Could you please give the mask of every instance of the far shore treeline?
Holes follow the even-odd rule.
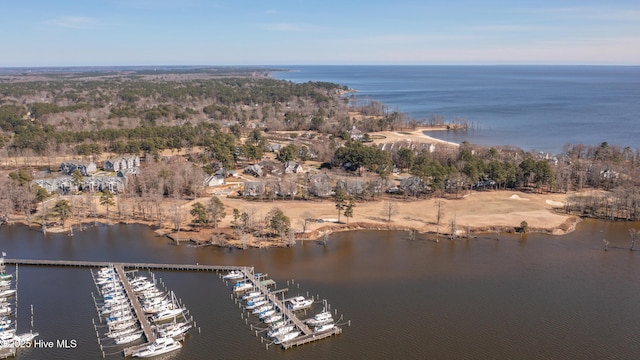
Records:
[[[141,171],[127,180],[126,185],[116,196],[121,199],[132,199],[135,204],[126,215],[162,223],[164,215],[157,209],[163,199],[181,201],[204,195],[204,179],[222,168],[241,172],[248,165],[259,164],[271,173],[261,175],[283,184],[284,174],[276,170],[297,161],[312,169],[312,175],[326,174],[331,189],[324,194],[314,193],[309,173],[285,178],[294,190],[264,187],[244,199],[251,200],[287,198],[303,200],[333,194],[336,189],[353,201],[369,201],[390,198],[458,197],[471,190],[514,189],[531,192],[574,192],[564,209],[568,213],[609,219],[640,220],[640,149],[599,144],[567,144],[561,154],[534,153],[511,147],[480,147],[465,142],[458,147],[444,144],[429,147],[399,144],[384,146],[380,131],[411,132],[422,124],[375,101],[360,99],[345,86],[322,82],[295,83],[271,79],[266,74],[253,71],[233,75],[194,71],[157,73],[145,70],[106,72],[102,74],[63,76],[59,74],[0,75],[0,155],[2,171],[0,178],[0,214],[4,220],[22,216],[30,219],[38,211],[40,203],[52,196],[31,182],[39,177],[56,175],[60,167],[60,159],[96,161],[99,168],[107,158],[132,154],[142,157]],[[349,186],[349,179],[364,179],[364,185]],[[89,190],[77,187],[63,194],[78,194]],[[50,215],[40,213],[43,222]],[[595,192],[580,191],[585,189],[604,190]],[[434,126],[448,126],[442,121]],[[251,174],[250,181],[260,177]]]

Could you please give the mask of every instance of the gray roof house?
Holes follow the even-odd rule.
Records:
[[[253,164],[255,165],[250,165],[244,168],[243,172],[250,175],[257,177],[262,176],[263,174],[262,166],[261,166],[257,164]]]
[[[309,176],[309,191],[312,195],[320,197],[326,197],[332,195],[331,178],[326,174],[323,173],[319,174],[314,174]]]
[[[103,169],[106,171],[112,171],[117,172],[121,170],[134,168],[140,166],[140,157],[136,155],[131,155],[129,156],[119,157],[106,160],[103,165]]]
[[[60,167],[60,173],[67,175],[71,175],[77,168],[83,176],[88,176],[94,174],[97,170],[95,162],[77,161],[69,161],[67,162],[63,162]]]
[[[296,173],[302,173],[304,170],[302,166],[298,163],[294,161],[288,161],[283,164],[283,171],[285,174]]]

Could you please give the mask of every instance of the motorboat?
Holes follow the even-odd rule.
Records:
[[[223,279],[226,280],[237,280],[242,278],[245,276],[243,272],[241,271],[230,271],[229,273],[223,276]]]
[[[147,358],[163,354],[177,350],[181,348],[182,344],[170,337],[166,337],[162,338],[157,338],[153,343],[134,353],[133,353],[132,357]]]
[[[166,309],[159,312],[155,314],[151,317],[151,321],[156,322],[158,322],[178,317],[178,316],[183,314],[183,311],[186,309],[180,308],[176,308],[172,309]]]
[[[316,326],[328,323],[333,322],[333,318],[330,312],[326,311],[317,314],[312,318],[306,321],[307,324],[312,326]]]
[[[288,300],[289,302],[288,308],[293,311],[301,310],[310,307],[313,303],[313,299],[307,299],[302,296],[298,296]]]
[[[333,329],[335,326],[336,325],[332,322],[328,323],[326,323],[315,327],[314,329],[314,333],[317,333],[327,331]]]
[[[142,332],[135,332],[137,333],[132,333],[121,336],[117,338],[116,337],[115,343],[119,345],[126,344],[130,343],[139,339],[143,336]]]
[[[186,323],[178,323],[170,324],[169,326],[161,328],[157,333],[162,337],[170,337],[174,338],[179,337],[187,333],[192,327],[191,323]]]
[[[6,316],[11,314],[11,307],[9,305],[5,305],[7,306],[0,307],[0,316]]]
[[[301,332],[299,331],[293,331],[283,335],[280,337],[276,338],[276,341],[275,339],[274,344],[281,344],[288,341],[292,340],[300,335]]]
[[[283,326],[276,329],[273,329],[268,332],[267,331],[267,336],[272,338],[276,338],[284,335],[294,330],[295,326],[293,325],[286,325],[288,326]]]

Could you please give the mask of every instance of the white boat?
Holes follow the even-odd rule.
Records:
[[[259,307],[264,305],[268,303],[268,301],[266,300],[262,300],[260,301],[247,303],[249,304],[246,306],[245,307],[246,310],[252,310]]]
[[[11,281],[9,280],[3,280],[1,281],[0,282],[0,287],[10,286],[11,285]]]
[[[307,324],[312,326],[316,326],[328,323],[333,321],[333,319],[331,313],[327,311],[323,311],[323,312],[317,314],[312,318],[306,321]]]
[[[252,305],[256,303],[267,299],[266,298],[265,296],[256,296],[258,297],[249,298],[251,299],[247,300],[246,305]]]
[[[112,338],[118,338],[131,333],[138,331],[140,329],[137,327],[129,327],[121,330],[111,331],[107,333],[106,334],[107,337]]]
[[[136,321],[130,320],[128,321],[124,321],[116,323],[108,324],[108,325],[110,332],[113,332],[123,330],[131,327],[136,325]]]
[[[331,322],[332,323],[328,323],[320,325],[314,328],[314,333],[317,333],[327,331],[333,329],[335,326],[335,324]]]
[[[134,357],[147,358],[163,354],[177,350],[181,348],[182,344],[172,338],[169,337],[165,338],[158,338],[151,344],[136,352],[132,356]]]
[[[155,314],[160,312],[164,310],[171,310],[175,307],[173,303],[167,300],[164,301],[159,303],[153,304],[148,305],[143,307],[143,311],[147,314]]]
[[[235,292],[239,292],[251,289],[253,288],[253,285],[251,283],[247,282],[239,282],[234,285],[234,290]]]
[[[292,340],[300,335],[300,332],[298,331],[294,331],[285,334],[280,337],[276,338],[277,339],[273,342],[276,344],[281,344],[284,342],[286,342]]]
[[[141,333],[143,332],[138,332],[136,333],[132,333],[121,336],[117,338],[116,337],[115,343],[119,345],[126,344],[130,343],[141,338],[143,334]]]
[[[11,280],[12,278],[12,274],[9,274],[3,273],[1,274],[0,275],[0,280],[6,281],[7,280]]]
[[[289,325],[287,326],[283,326],[276,329],[273,329],[268,332],[267,331],[267,336],[273,338],[280,337],[294,330],[294,325]]]
[[[276,312],[276,310],[275,309],[272,309],[268,310],[259,314],[259,319],[265,319],[269,317],[274,315]]]
[[[133,291],[137,293],[155,288],[155,286],[153,283],[145,281],[137,284],[132,288]]]
[[[125,313],[119,314],[118,316],[114,316],[108,317],[106,321],[108,325],[121,323],[130,321],[134,319],[133,315],[129,312],[130,313]]]
[[[0,340],[5,341],[10,340],[14,338],[16,329],[8,329],[4,331],[1,331],[0,334]]]
[[[183,335],[187,333],[192,327],[191,323],[178,323],[174,324],[171,324],[167,327],[161,328],[158,332],[161,337],[170,337],[175,338]]]
[[[181,308],[175,308],[173,309],[167,309],[159,312],[155,314],[151,317],[151,321],[156,322],[158,322],[166,320],[175,318],[182,314],[185,309]]]
[[[11,307],[9,305],[5,305],[7,306],[0,307],[0,316],[6,316],[11,314]]]
[[[288,300],[289,302],[288,308],[293,311],[301,310],[310,307],[313,303],[313,299],[307,299],[302,296],[298,296]]]
[[[267,304],[253,310],[252,313],[253,314],[259,314],[266,311],[273,309],[273,305],[271,304]]]
[[[31,343],[35,337],[39,336],[39,332],[29,332],[31,333],[26,333],[14,336],[14,342],[18,344],[22,344],[23,345]]]
[[[280,314],[276,314],[278,315],[273,315],[263,320],[264,323],[269,324],[270,324],[283,319],[283,316]]]
[[[241,300],[250,301],[254,298],[255,298],[259,297],[263,295],[262,292],[258,291],[253,291],[255,292],[250,292],[246,294],[244,294],[241,298]]]
[[[229,273],[223,276],[223,279],[228,280],[235,280],[243,278],[245,276],[243,272],[239,271],[230,271]]]
[[[9,297],[15,295],[16,291],[15,289],[8,289],[0,291],[0,298],[4,298]]]

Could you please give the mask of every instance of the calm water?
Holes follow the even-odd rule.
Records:
[[[436,113],[448,119],[463,118],[479,126],[477,130],[465,132],[435,132],[430,135],[450,141],[459,142],[466,141],[484,145],[515,145],[524,149],[559,153],[565,143],[579,143],[595,145],[605,142],[635,148],[640,146],[637,138],[640,130],[640,67],[588,66],[289,66],[294,71],[273,73],[274,77],[296,82],[327,81],[346,85],[358,91],[357,97],[377,100],[416,119],[427,119]]]
[[[585,221],[574,234],[561,237],[529,235],[525,238],[503,236],[499,242],[488,238],[436,243],[422,239],[410,241],[404,232],[354,232],[337,234],[324,246],[312,241],[289,249],[260,249],[238,250],[176,246],[142,226],[100,226],[78,233],[72,238],[62,235],[47,235],[18,226],[0,228],[0,248],[11,257],[61,259],[253,265],[285,287],[288,279],[295,279],[298,285],[290,286],[290,295],[318,294],[353,323],[342,335],[284,352],[274,346],[267,351],[240,318],[240,311],[230,298],[230,289],[213,273],[156,272],[188,307],[201,329],[202,334],[192,331],[181,351],[164,358],[173,359],[219,358],[224,359],[390,359],[635,359],[640,357],[640,338],[636,335],[640,318],[640,252],[628,252],[628,224]],[[95,290],[88,269],[24,267],[19,269],[19,326],[21,331],[28,330],[29,304],[34,304],[36,329],[44,340],[77,339],[77,349],[35,349],[21,352],[17,359],[88,359],[101,358],[91,321],[96,316],[90,293]],[[610,252],[603,252],[602,237],[611,240]],[[119,348],[107,348],[106,353],[116,353]]]

